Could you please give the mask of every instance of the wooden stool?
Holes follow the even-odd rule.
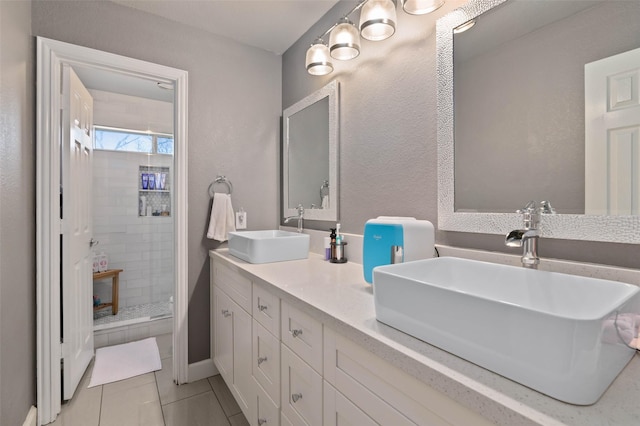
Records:
[[[112,278],[112,303],[101,303],[94,307],[94,312],[101,309],[108,307],[112,307],[112,314],[115,315],[118,313],[118,299],[119,277],[119,273],[124,271],[121,269],[110,269],[105,271],[93,273],[93,281],[108,278]]]

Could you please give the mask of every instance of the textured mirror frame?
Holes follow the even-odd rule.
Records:
[[[289,146],[291,142],[289,135],[289,121],[292,116],[324,98],[328,97],[329,112],[328,116],[329,136],[329,209],[311,209],[305,206],[304,219],[309,220],[338,221],[338,206],[339,202],[338,185],[339,180],[338,171],[339,105],[339,84],[336,79],[283,111],[283,139],[282,172],[283,180],[282,189],[283,217],[298,216],[297,209],[289,206]],[[317,189],[319,192],[322,182],[318,182]]]
[[[438,20],[436,28],[437,50],[437,98],[438,124],[437,128],[438,150],[438,227],[442,230],[474,233],[505,234],[522,226],[522,217],[514,211],[525,206],[513,205],[514,213],[482,213],[456,212],[454,205],[454,114],[453,29],[503,3],[508,0],[471,0],[468,4],[451,12]],[[541,222],[542,237],[549,238],[626,243],[636,244],[640,243],[640,216],[608,216],[565,214],[544,215]]]

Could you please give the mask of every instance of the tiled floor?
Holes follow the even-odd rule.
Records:
[[[89,367],[79,386],[73,399],[68,403],[63,405],[61,413],[52,425],[58,426],[237,426],[249,424],[240,409],[220,375],[188,384],[177,386],[172,381],[172,342],[171,333],[157,337],[162,363],[162,370],[125,380],[88,389],[93,363]]]
[[[111,308],[107,308],[94,312],[94,327],[100,326],[111,325],[121,322],[132,322],[132,320],[146,321],[150,319],[155,319],[168,317],[172,317],[172,309],[170,301],[124,307],[120,307],[117,314],[113,316]]]

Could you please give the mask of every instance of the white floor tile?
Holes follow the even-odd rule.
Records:
[[[183,426],[187,425],[210,426],[229,426],[230,424],[215,396],[212,390],[205,393],[188,398],[169,404],[163,406],[163,410],[166,426]]]
[[[230,422],[231,426],[250,426],[250,424],[242,413],[241,413],[239,414],[238,414],[228,418],[229,422]]]
[[[98,426],[100,422],[100,415],[102,392],[102,388],[98,387],[89,389],[85,387],[81,388],[79,387],[73,399],[62,406],[62,410],[54,424],[62,426]]]
[[[173,354],[173,333],[163,334],[156,337],[161,359],[172,358]]]
[[[164,426],[164,422],[156,385],[154,373],[144,375],[103,386],[103,392],[101,409],[100,426]]]
[[[230,417],[242,412],[240,408],[232,394],[221,375],[218,375],[208,378],[212,388],[222,407],[226,415]]]
[[[172,358],[166,358],[162,360],[162,370],[156,372],[156,377],[158,389],[160,396],[160,400],[163,405],[170,403],[212,390],[212,389],[206,378],[192,383],[177,385],[173,382],[172,373]]]

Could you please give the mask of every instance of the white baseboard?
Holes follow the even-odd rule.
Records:
[[[25,421],[24,420],[23,426],[37,426],[37,410],[35,406],[31,406],[27,414]]]
[[[213,376],[219,373],[217,368],[214,363],[212,358],[210,358],[194,363],[188,365],[188,380],[190,383]]]

